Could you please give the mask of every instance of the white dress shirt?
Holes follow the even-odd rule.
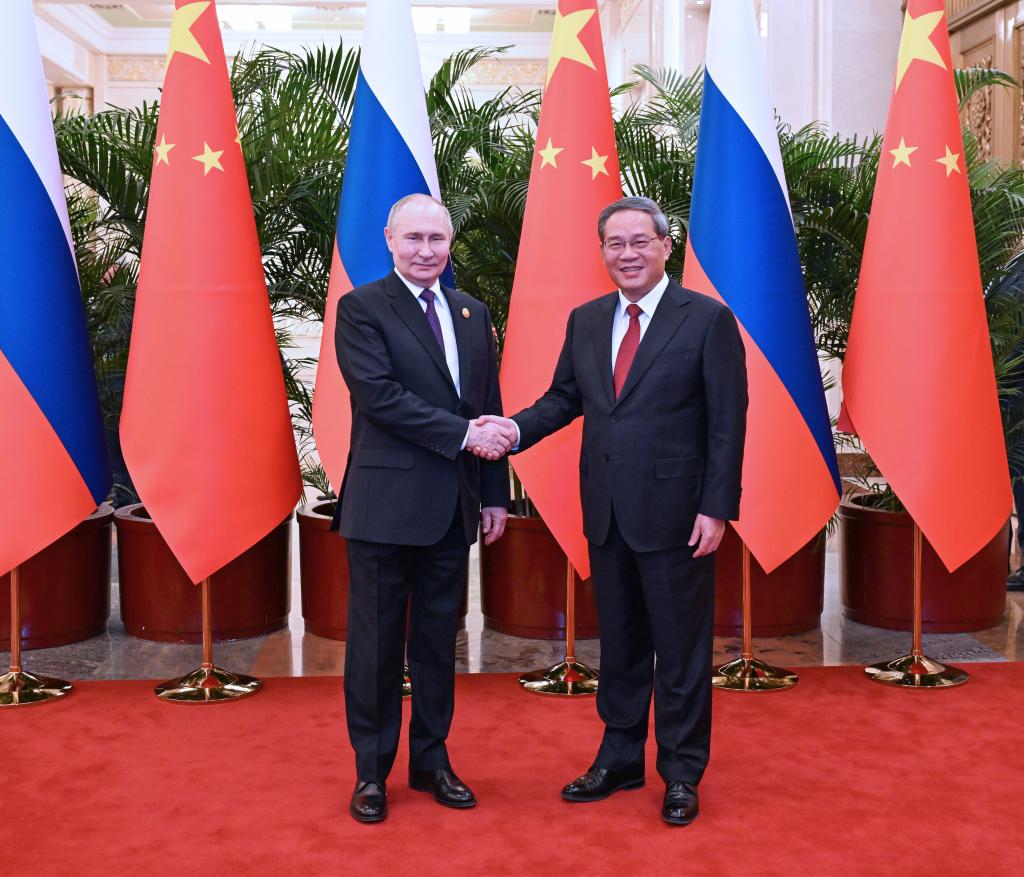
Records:
[[[395,268],[395,272],[416,299],[422,311],[426,314],[427,310],[427,303],[421,296],[423,289],[430,288],[435,294],[434,304],[444,342],[444,354],[448,368],[458,395],[461,397],[460,374],[458,351],[451,310],[437,280],[429,287],[420,286],[411,282]]]
[[[641,312],[638,318],[640,329],[640,341],[644,334],[670,280],[666,273],[653,288],[636,303],[640,308]],[[629,325],[630,319],[626,309],[630,302],[620,290],[612,325],[611,366],[614,373],[615,363],[619,348]]]

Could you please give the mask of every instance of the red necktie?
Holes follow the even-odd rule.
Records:
[[[640,342],[640,331],[639,316],[642,310],[637,304],[632,303],[627,306],[626,311],[630,319],[629,325],[617,352],[613,373],[615,398],[618,398],[625,382]]]

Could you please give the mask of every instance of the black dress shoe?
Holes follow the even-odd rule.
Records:
[[[637,789],[643,787],[645,783],[643,769],[620,772],[607,770],[593,766],[588,771],[565,786],[562,791],[562,798],[572,802],[589,802],[602,800],[619,790]]]
[[[697,787],[690,783],[681,781],[667,782],[661,814],[661,818],[666,822],[673,825],[688,825],[697,818],[699,811],[699,804]]]
[[[409,774],[409,786],[414,790],[432,793],[436,801],[445,806],[460,809],[470,808],[476,806],[476,800],[473,793],[454,773],[451,769],[441,769],[430,771],[411,770]]]
[[[1024,591],[1024,568],[1020,568],[1007,578],[1007,591],[1014,592]]]
[[[357,781],[350,804],[350,814],[358,821],[366,823],[380,822],[386,818],[387,812],[386,787],[384,783],[361,781]]]

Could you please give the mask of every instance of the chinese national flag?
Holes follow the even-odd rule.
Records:
[[[883,144],[843,372],[845,404],[844,428],[855,430],[878,467],[948,569],[955,570],[992,538],[1010,516],[1011,494],[979,268],[943,0],[910,0],[907,6],[890,109]]]
[[[286,518],[300,495],[301,486],[282,373],[218,20],[214,2],[178,2],[173,17],[156,144],[120,431],[124,456],[141,498],[156,526],[191,579],[199,583],[245,551]]]
[[[516,272],[510,304],[500,381],[505,410],[514,413],[531,404],[548,389],[565,333],[569,312],[575,307],[613,288],[601,258],[596,223],[601,209],[622,196],[620,176],[596,0],[561,0],[557,9]],[[582,578],[589,576],[589,562],[583,530],[579,488],[579,465],[582,425],[580,420],[512,459],[512,464],[536,508]]]

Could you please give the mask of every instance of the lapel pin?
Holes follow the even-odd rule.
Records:
[[[470,312],[468,308],[463,308],[461,313],[462,313],[463,318],[468,319],[470,316]]]

